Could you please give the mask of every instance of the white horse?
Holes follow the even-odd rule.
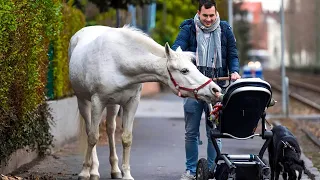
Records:
[[[176,52],[171,49],[167,43],[164,47],[155,42],[155,41],[140,31],[130,27],[116,28],[101,26],[90,26],[79,30],[71,39],[69,49],[69,74],[71,83],[78,101],[79,111],[85,121],[88,144],[82,170],[79,175],[79,179],[99,179],[100,177],[98,170],[99,163],[96,150],[96,146],[99,136],[99,126],[103,110],[107,107],[107,120],[106,124],[110,150],[111,178],[120,178],[134,180],[131,175],[129,162],[132,139],[132,132],[134,117],[136,111],[140,100],[140,94],[143,82],[160,82],[170,87],[176,95],[197,98],[209,102],[214,102],[220,94],[221,90],[219,86],[200,73],[190,60],[196,57],[192,53],[182,52],[180,48]],[[123,148],[122,174],[118,166],[118,157],[116,153],[115,142],[115,133],[116,123],[115,119],[120,106],[123,108],[122,120],[123,126],[122,142]]]

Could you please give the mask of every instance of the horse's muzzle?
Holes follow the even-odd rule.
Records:
[[[215,100],[219,102],[222,102],[223,98],[224,95],[220,92],[216,92],[215,95],[216,99]]]

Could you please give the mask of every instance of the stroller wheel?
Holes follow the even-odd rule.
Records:
[[[196,180],[208,180],[209,176],[209,173],[208,162],[205,158],[201,158],[198,162],[196,172]]]

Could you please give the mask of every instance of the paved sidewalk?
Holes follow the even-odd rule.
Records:
[[[141,98],[138,109],[137,108],[136,118],[152,118],[150,117],[159,118],[165,118],[182,119],[184,118],[183,105],[183,101],[184,99],[177,96],[172,93],[161,93],[157,95],[149,98],[147,97]],[[301,158],[305,161],[307,169],[313,174],[317,174],[317,176],[313,179],[318,179],[320,180],[320,175],[319,171],[315,168],[314,168],[311,160],[307,158],[303,153]],[[253,142],[252,147],[261,147],[262,143],[258,141]],[[224,140],[225,143],[227,141],[234,142],[237,140]],[[310,179],[305,175],[303,175],[303,179]],[[266,115],[269,117],[275,117],[277,116],[271,115]],[[204,112],[202,117],[203,119],[204,117]],[[205,123],[201,123],[203,127],[203,125]],[[224,148],[227,149],[229,148]]]
[[[184,119],[184,113],[183,108],[184,98],[179,97],[170,92],[166,93],[160,93],[154,96],[141,98],[141,100],[135,116],[137,118],[147,118],[154,117],[179,119],[178,118]],[[202,116],[203,120],[205,116],[203,112]]]
[[[137,111],[135,121],[133,133],[133,142],[131,152],[131,168],[132,174],[136,180],[178,180],[185,167],[184,166],[185,157],[184,148],[184,135],[183,104],[183,99],[178,97],[171,93],[162,93],[155,96],[147,98],[142,98]],[[34,164],[32,168],[27,171],[23,171],[16,175],[23,177],[29,174],[49,175],[61,179],[77,179],[77,175],[81,168],[83,161],[83,156],[80,152],[76,142],[67,146],[52,156],[47,156],[42,160]],[[223,139],[222,152],[232,154],[239,154],[258,153],[263,143],[262,138],[256,137],[256,138],[244,141],[229,139]],[[107,145],[103,144],[97,147],[100,164],[99,171],[102,179],[106,180],[110,178],[109,149]],[[200,124],[200,132],[203,136],[201,138],[203,145],[199,146],[199,158],[206,157],[206,151],[207,141],[205,135],[205,121],[202,120]],[[122,146],[120,142],[117,145],[117,151],[119,158],[119,165],[122,160]],[[303,180],[308,179],[305,174]]]
[[[172,93],[161,93],[159,94],[149,98],[141,98],[141,100],[135,116],[137,118],[159,117],[168,118],[184,118],[183,107],[183,101],[184,99],[177,96]]]

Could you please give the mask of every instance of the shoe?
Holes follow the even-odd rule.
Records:
[[[191,171],[185,171],[187,172],[183,173],[180,180],[195,180],[195,175],[193,175],[189,172]]]

